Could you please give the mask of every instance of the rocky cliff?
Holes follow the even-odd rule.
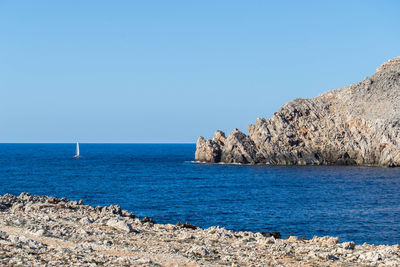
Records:
[[[360,82],[340,89],[330,91],[311,99],[296,99],[284,105],[270,119],[258,118],[255,125],[248,125],[249,136],[236,129],[227,137],[222,131],[217,131],[212,140],[205,140],[202,136],[198,139],[195,157],[196,161],[215,163],[219,162],[232,163],[293,165],[305,165],[309,164],[322,165],[363,165],[400,166],[400,56],[387,62],[378,68],[376,73]]]

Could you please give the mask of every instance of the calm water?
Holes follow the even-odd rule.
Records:
[[[400,242],[400,168],[338,167],[289,167],[267,166],[212,165],[191,163],[194,156],[195,144],[81,144],[82,158],[76,159],[72,157],[75,151],[75,144],[0,144],[0,193],[18,194],[24,191],[35,194],[50,195],[77,200],[82,199],[86,204],[97,205],[117,204],[133,212],[140,217],[149,216],[161,223],[175,223],[179,221],[187,221],[202,227],[218,225],[235,230],[264,231],[280,231],[283,235],[292,234],[309,238],[315,235],[327,235],[338,236],[343,240],[353,240],[359,243],[392,244]]]

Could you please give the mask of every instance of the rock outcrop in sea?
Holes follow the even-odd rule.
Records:
[[[340,243],[337,237],[315,237],[309,240],[292,236],[282,239],[280,234],[276,232],[268,233],[236,232],[219,227],[201,228],[188,223],[166,224],[158,224],[150,218],[139,219],[133,214],[115,205],[106,207],[85,205],[80,201],[70,201],[66,199],[22,193],[19,197],[8,194],[0,197],[0,266],[400,266],[400,245],[391,246],[381,245],[377,246],[365,244],[357,245],[353,242]]]
[[[377,69],[376,73],[355,84],[335,90],[330,91],[311,99],[296,99],[284,105],[270,119],[258,118],[255,125],[248,125],[248,136],[235,128],[227,137],[222,131],[217,131],[212,140],[205,140],[202,136],[198,139],[195,157],[196,161],[212,163],[222,162],[227,163],[292,165],[360,165],[383,166],[400,166],[400,56],[385,63]]]

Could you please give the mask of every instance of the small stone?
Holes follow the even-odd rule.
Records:
[[[198,228],[198,227],[192,224],[186,223],[188,222],[182,223],[183,222],[179,222],[175,225],[182,228],[185,228],[194,230]]]
[[[355,248],[355,244],[352,240],[351,242],[343,242],[342,244],[343,248],[350,250],[353,250]]]
[[[116,219],[110,219],[109,221],[108,219],[107,225],[125,232],[127,233],[131,233],[133,230],[130,224],[129,224],[124,221]]]
[[[111,246],[112,245],[112,241],[108,240],[104,240],[103,243],[103,244],[107,246]]]
[[[88,236],[88,232],[85,230],[81,228],[77,231],[78,233],[78,234],[86,236],[87,234]]]
[[[54,197],[48,197],[46,201],[47,203],[52,204],[57,204],[59,201],[60,200]]]
[[[93,223],[93,221],[87,217],[82,217],[84,218],[80,219],[79,223],[83,225],[89,225]]]
[[[289,242],[297,242],[299,240],[298,237],[291,235],[285,239]]]
[[[195,246],[191,248],[188,252],[194,255],[206,256],[210,254],[209,250],[206,249],[206,248],[199,246]]]
[[[260,233],[264,235],[267,237],[274,237],[276,239],[281,239],[281,235],[280,232],[270,232],[266,233],[262,232]]]
[[[339,258],[332,254],[328,254],[327,257],[328,260],[332,260],[335,261],[339,260]]]
[[[359,259],[371,262],[376,263],[380,261],[382,261],[383,257],[379,252],[373,251],[368,251],[368,252],[360,254]]]
[[[148,217],[144,217],[141,221],[143,223],[157,224],[156,223],[156,221],[152,218]]]
[[[122,210],[121,215],[124,217],[134,218],[132,219],[136,218],[136,215],[134,213],[130,212],[129,212],[126,210]]]
[[[42,236],[47,232],[43,229],[39,229],[39,230],[35,232],[35,235],[40,237],[41,236]]]
[[[153,261],[149,258],[141,258],[134,261],[136,264],[151,264],[152,262]]]
[[[171,224],[167,224],[163,226],[164,229],[172,231],[170,230],[176,230],[177,228],[175,225]]]
[[[17,211],[21,211],[24,207],[25,206],[21,203],[20,203],[13,205],[11,209],[12,214],[13,213]],[[1,206],[0,209],[1,211]]]

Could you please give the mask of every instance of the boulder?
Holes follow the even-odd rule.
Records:
[[[133,232],[133,230],[131,225],[122,220],[116,219],[115,218],[108,220],[107,225],[108,226],[109,226],[127,233],[129,233]]]
[[[224,132],[217,130],[214,135],[213,139],[211,140],[205,140],[204,137],[200,136],[197,142],[196,147],[195,160],[201,162],[215,163],[221,161],[221,157],[222,147],[224,147],[226,139],[225,136]]]

